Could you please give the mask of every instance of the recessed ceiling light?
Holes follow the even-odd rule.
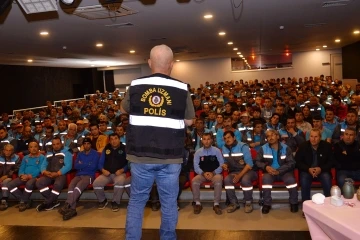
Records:
[[[242,54],[240,53],[242,52],[237,52],[238,55]]]
[[[135,50],[130,50],[129,52],[132,54],[136,53],[135,52]]]
[[[103,47],[103,44],[102,43],[98,43],[97,42],[96,47]]]
[[[226,44],[230,45],[233,45],[233,42],[229,42]]]
[[[240,55],[240,57],[243,57],[243,55]]]
[[[237,51],[239,49],[237,48],[233,48],[234,51]]]
[[[221,36],[223,36],[227,34],[224,32],[221,32],[217,33]]]
[[[28,59],[28,60],[26,61],[30,63],[34,61],[32,59]]]
[[[176,60],[176,62],[180,62],[180,60]]]
[[[245,60],[245,58],[243,57],[241,58]]]
[[[360,32],[359,30],[356,30],[352,33],[357,34],[359,34]]]
[[[327,45],[323,45],[323,48],[327,48]]]
[[[43,31],[39,33],[41,34],[40,35],[42,36],[46,36],[50,33],[46,31]]]
[[[319,47],[318,49],[317,47],[316,51],[320,51]]]
[[[341,40],[340,39],[336,39],[335,42],[339,43]]]
[[[209,14],[205,15],[204,16],[205,19],[209,19],[213,18],[213,15]]]
[[[108,69],[110,66],[107,66]]]

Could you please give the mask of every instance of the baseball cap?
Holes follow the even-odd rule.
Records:
[[[243,112],[240,117],[250,117],[250,116],[247,112]]]
[[[91,138],[87,137],[85,139],[84,137],[83,143],[92,143],[92,142]]]
[[[84,124],[84,121],[83,120],[79,120],[75,123],[78,124]]]

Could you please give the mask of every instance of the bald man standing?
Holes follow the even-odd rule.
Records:
[[[171,240],[176,239],[176,227],[178,219],[177,198],[179,185],[178,180],[184,153],[185,125],[191,125],[195,114],[189,92],[185,83],[170,77],[173,65],[173,52],[167,45],[158,45],[151,50],[148,62],[153,74],[133,81],[121,105],[121,112],[128,112],[130,116],[129,125],[127,129],[127,158],[131,163],[131,194],[127,210],[126,231],[126,240],[141,240],[141,231],[145,205],[149,197],[149,193],[154,182],[156,182],[160,198],[162,219],[160,229],[160,240]]]

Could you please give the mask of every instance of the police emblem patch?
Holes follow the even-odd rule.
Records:
[[[108,148],[105,153],[108,154],[112,153],[111,152]]]
[[[121,154],[124,152],[121,150],[119,150],[118,153]]]
[[[239,161],[240,165],[244,165],[245,163],[244,159],[240,159]]]
[[[64,163],[64,159],[62,158],[60,158],[59,161],[59,163],[62,163],[60,164]]]

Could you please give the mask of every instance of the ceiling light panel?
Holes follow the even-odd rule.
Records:
[[[27,15],[28,14],[39,13],[44,12],[58,11],[57,5],[55,0],[17,0],[17,1],[21,6]]]

